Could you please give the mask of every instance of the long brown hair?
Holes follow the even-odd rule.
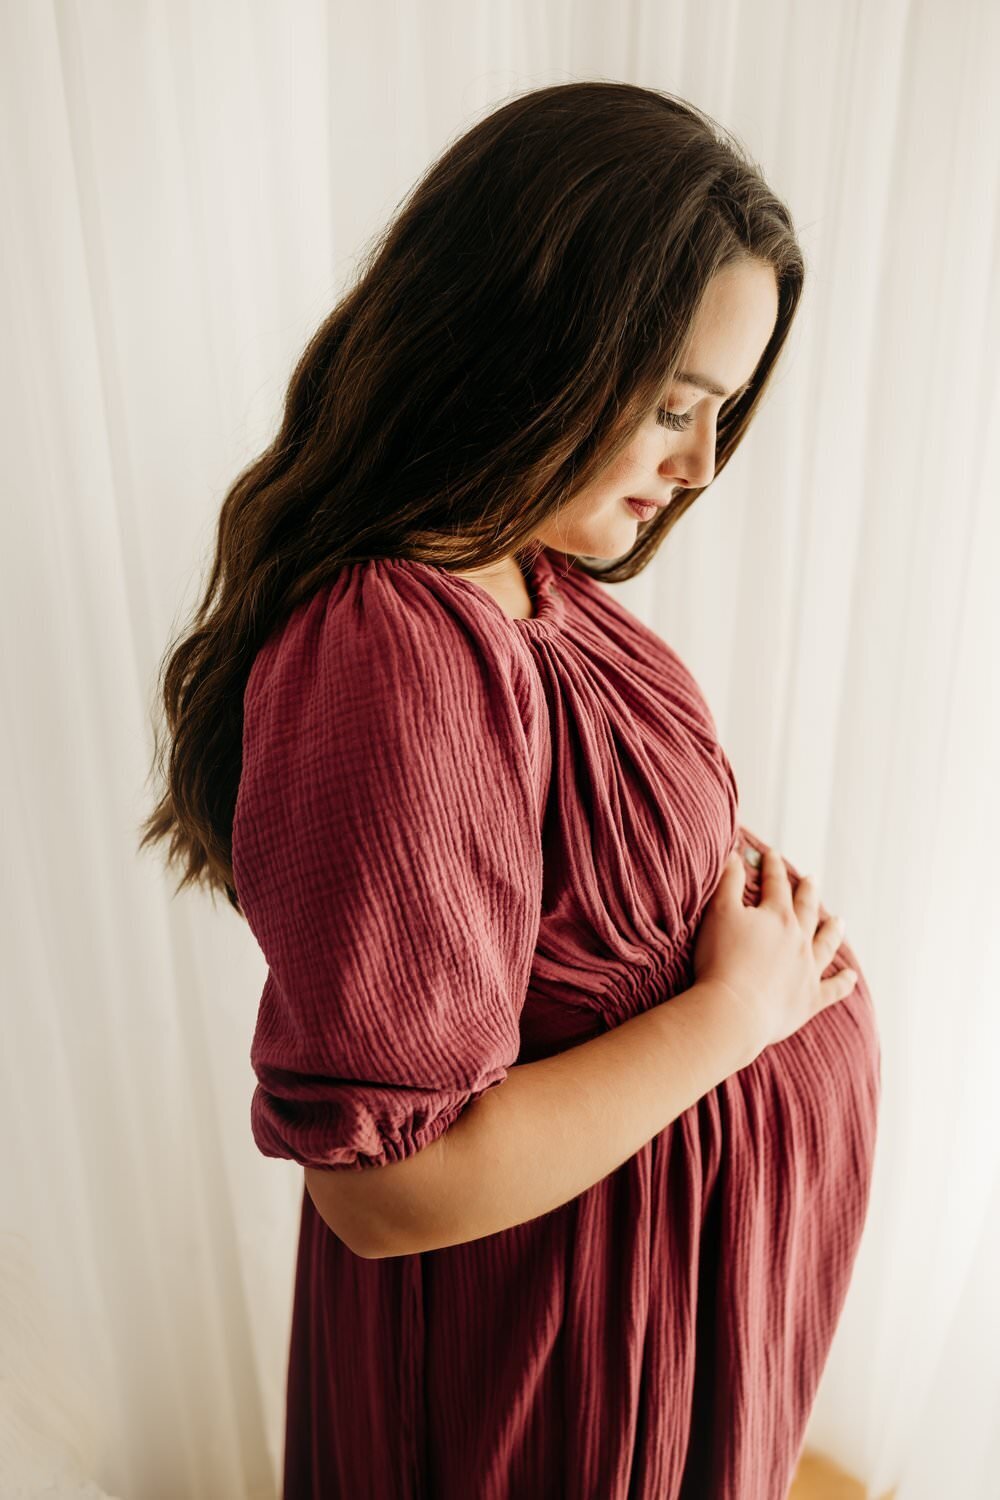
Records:
[[[281,427],[271,445],[236,478],[222,503],[208,585],[188,629],[167,648],[156,687],[165,708],[170,759],[154,722],[154,767],[166,790],[142,828],[140,847],[169,837],[168,859],[183,866],[177,890],[194,881],[224,894],[239,913],[231,862],[232,824],[241,769],[243,694],[254,656],[282,620],[350,563],[388,555],[461,570],[534,555],[536,529],[617,457],[649,414],[678,366],[709,281],[728,264],[752,257],[775,268],[778,319],[749,391],[719,411],[715,473],[722,470],[741,440],[788,334],[803,287],[804,263],[789,213],[737,140],[696,107],[672,94],[623,82],[580,81],[518,94],[459,137],[426,172],[365,258],[355,281],[307,343],[289,382]],[[575,568],[612,583],[642,571],[701,489],[686,489],[643,528],[629,552],[609,565],[575,557]]]

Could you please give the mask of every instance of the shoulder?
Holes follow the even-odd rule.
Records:
[[[345,565],[334,579],[297,607],[271,632],[254,657],[243,696],[246,718],[295,719],[298,731],[348,719],[362,728],[367,722],[383,738],[419,723],[426,728],[460,717],[467,732],[477,724],[503,736],[520,736],[538,713],[540,688],[517,641],[462,593],[442,570],[403,559],[375,558]]]
[[[333,848],[344,866],[371,853],[392,862],[402,828],[415,849],[437,848],[443,812],[452,839],[491,839],[511,862],[515,846],[534,859],[547,772],[544,694],[539,681],[533,689],[523,664],[500,636],[478,630],[476,605],[459,590],[378,559],[348,566],[290,612],[269,634],[252,661],[244,692],[241,766],[233,823],[233,872],[241,905],[249,917],[264,883],[312,884],[325,893]]]

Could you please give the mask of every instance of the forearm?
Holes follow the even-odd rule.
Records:
[[[506,1079],[469,1105],[450,1129],[420,1153],[421,1170],[411,1174],[409,1194],[372,1258],[414,1253],[471,1241],[525,1222],[558,1208],[608,1175],[705,1094],[758,1055],[730,993],[715,984],[698,985],[588,1041],[548,1058],[511,1068]]]

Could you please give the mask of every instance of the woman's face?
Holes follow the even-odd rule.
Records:
[[[717,418],[723,405],[749,384],[773,332],[779,306],[774,268],[756,260],[727,267],[713,278],[679,367],[685,375],[700,376],[720,389],[715,393],[703,390],[692,380],[675,379],[665,390],[658,411],[651,412],[627,448],[597,479],[576,494],[564,508],[532,534],[545,545],[568,554],[612,560],[626,553],[634,543],[641,520],[626,503],[628,496],[668,504],[676,488],[703,487],[714,478]]]

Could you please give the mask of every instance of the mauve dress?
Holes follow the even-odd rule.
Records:
[[[702,692],[675,652],[565,554],[546,548],[527,575],[535,616],[514,621],[479,584],[425,563],[383,558],[350,564],[272,632],[254,660],[244,696],[243,759],[233,830],[234,879],[242,909],[269,965],[252,1042],[252,1134],[260,1152],[304,1164],[359,1171],[410,1156],[444,1133],[473,1098],[503,1082],[508,1068],[572,1047],[691,986],[697,925],[733,848],[745,853],[745,903],[759,901],[759,841],[738,822],[738,787]],[[863,974],[852,992],[706,1094],[614,1171],[561,1207],[503,1232],[435,1251],[370,1259],[357,1256],[321,1220],[303,1186],[288,1366],[283,1498],[295,1500],[785,1500],[851,1276],[867,1210],[881,1082],[877,1024]],[[825,972],[859,964],[845,941]]]

